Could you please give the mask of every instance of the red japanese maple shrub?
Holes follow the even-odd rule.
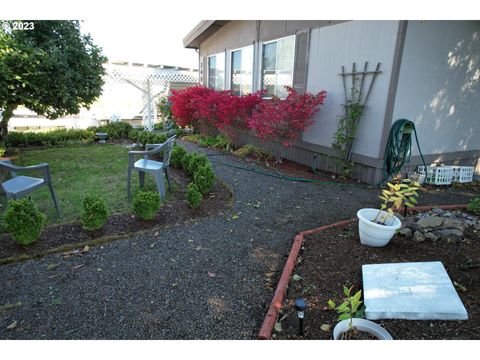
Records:
[[[247,126],[254,131],[260,139],[277,140],[287,147],[292,145],[293,141],[299,138],[301,132],[313,123],[312,116],[320,110],[320,105],[323,105],[326,95],[326,91],[321,91],[315,95],[309,93],[299,94],[293,88],[287,87],[288,95],[285,99],[274,98],[270,100],[264,100],[260,102],[251,116],[247,120]]]

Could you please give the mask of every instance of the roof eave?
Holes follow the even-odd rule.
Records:
[[[203,20],[198,23],[185,37],[183,40],[183,44],[185,48],[189,48],[198,49],[201,43],[220,29],[224,25],[229,21],[227,20]]]

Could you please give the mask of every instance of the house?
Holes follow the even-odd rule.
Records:
[[[334,157],[338,155],[331,147],[338,120],[344,114],[345,92],[351,91],[350,84],[343,85],[341,74],[343,65],[345,73],[351,73],[355,62],[356,71],[363,71],[366,61],[368,75],[365,79],[366,85],[371,81],[375,68],[379,64],[353,146],[351,159],[356,163],[356,178],[375,185],[382,177],[383,158],[388,137],[393,121],[404,118],[415,122],[422,153],[427,164],[438,163],[474,166],[476,175],[480,175],[480,95],[479,91],[480,73],[480,21],[253,21],[228,21],[211,20],[200,22],[183,40],[185,47],[197,49],[199,56],[199,81],[203,85],[220,90],[229,89],[238,95],[265,88],[268,96],[285,96],[285,85],[294,87],[297,91],[314,93],[325,89],[328,94],[325,104],[315,118],[315,123],[302,134],[302,138],[283,153],[285,158],[310,166],[315,156],[317,168],[338,172],[338,162]],[[410,171],[422,163],[417,146],[413,143],[411,160],[404,171]],[[265,144],[246,132],[238,142],[273,147],[273,143]]]

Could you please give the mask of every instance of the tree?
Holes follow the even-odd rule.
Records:
[[[78,114],[82,106],[87,108],[101,95],[105,70],[102,65],[107,59],[102,55],[101,48],[93,44],[90,35],[81,35],[79,21],[34,21],[34,30],[17,30],[5,31],[6,25],[0,32],[0,109],[3,113],[0,123],[0,141],[4,141],[8,131],[8,121],[13,115],[13,111],[19,106],[24,106],[40,115],[52,119],[71,114]]]

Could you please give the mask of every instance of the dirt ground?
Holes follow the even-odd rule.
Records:
[[[426,241],[421,243],[396,235],[387,246],[379,248],[368,247],[361,244],[358,235],[358,225],[355,223],[347,226],[329,229],[321,233],[307,237],[299,257],[300,262],[295,271],[288,290],[284,308],[280,316],[283,330],[275,334],[276,339],[298,339],[298,321],[294,307],[294,299],[299,296],[304,297],[309,304],[305,320],[305,339],[331,339],[333,328],[336,323],[336,312],[327,309],[327,303],[330,298],[337,302],[344,285],[353,287],[353,292],[362,289],[362,273],[361,268],[363,264],[427,261],[442,261],[451,279],[462,286],[457,291],[468,312],[469,321],[431,321],[383,320],[375,321],[388,330],[394,339],[480,339],[480,289],[478,285],[480,278],[480,234],[470,231],[464,241],[457,243],[449,243],[445,241]]]

